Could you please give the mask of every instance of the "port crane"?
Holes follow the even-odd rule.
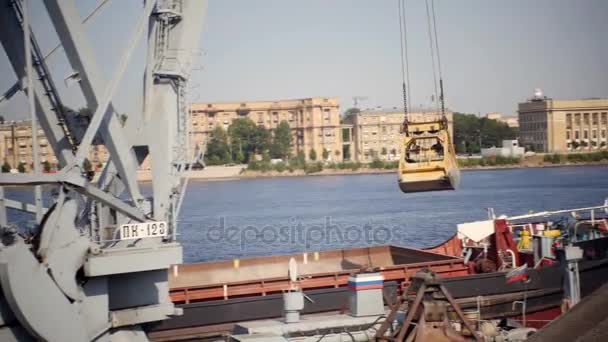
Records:
[[[408,95],[409,77],[409,70],[407,48],[407,30],[405,16],[405,0],[398,0],[400,28],[400,36],[403,100],[405,116],[401,131],[400,148],[400,159],[398,171],[398,181],[399,187],[403,193],[445,190],[452,190],[456,188],[459,182],[459,172],[455,155],[455,150],[445,112],[443,85],[435,16],[434,4],[432,0],[429,10],[429,0],[426,1],[426,7],[429,37],[435,87],[435,98],[439,100],[440,106],[436,111],[440,114],[428,121],[410,121],[408,117],[408,104],[407,99],[412,97]],[[439,72],[439,94],[437,97],[437,84],[436,65]]]
[[[177,241],[177,217],[185,189],[184,173],[190,165],[187,139],[188,91],[193,56],[198,47],[207,5],[204,0],[146,0],[116,68],[106,80],[99,67],[75,0],[43,0],[44,6],[73,72],[69,75],[79,86],[87,106],[94,114],[84,123],[64,108],[61,97],[36,36],[30,28],[29,0],[0,0],[0,42],[19,81],[19,89],[28,95],[34,131],[39,123],[61,167],[57,173],[41,173],[35,165],[33,174],[0,174],[0,341],[147,341],[142,325],[181,314],[168,297],[168,272],[172,265],[182,263],[182,247]],[[142,38],[147,47],[144,76],[143,112],[129,113],[126,118],[116,113],[112,101],[137,44]],[[85,167],[89,149],[99,138],[108,149],[109,159],[97,182],[93,182]],[[4,196],[3,186],[45,187],[46,197],[36,190],[33,204],[21,202]],[[136,169],[146,157],[152,163],[152,196],[143,195],[136,180]],[[14,215],[7,215],[7,208],[29,215],[36,214],[34,228],[26,229],[15,221]],[[38,147],[33,134],[33,155],[38,156]],[[16,90],[12,87],[3,97],[11,97]]]

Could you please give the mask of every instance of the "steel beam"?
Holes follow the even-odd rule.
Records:
[[[86,38],[79,13],[73,0],[46,0],[44,2],[62,43],[64,49],[72,67],[80,76],[79,84],[89,107],[97,112],[97,107],[104,107],[103,124],[99,125],[100,133],[114,163],[134,202],[138,203],[142,197],[135,177],[137,165],[134,153],[125,136],[120,120],[114,113],[114,109],[110,102],[112,92],[105,93],[105,83],[96,62],[95,55],[91,46]],[[145,16],[148,17],[155,1],[148,1],[146,5]],[[108,104],[104,106],[100,106],[101,102],[105,98]],[[129,46],[128,50],[132,50],[136,46]],[[122,73],[118,73],[119,78]]]
[[[33,186],[40,185],[58,185],[62,184],[70,186],[73,190],[87,196],[104,204],[123,214],[132,219],[143,222],[147,219],[145,215],[141,210],[126,203],[122,200],[98,188],[79,175],[63,171],[55,174],[42,174],[38,175],[22,174],[10,175],[0,174],[0,186],[13,185]]]
[[[30,13],[29,8],[30,0],[23,0],[23,27],[26,62],[27,96],[31,123],[32,139],[33,171],[35,175],[40,174],[40,168],[38,138],[38,124],[35,109],[35,90],[33,86],[33,74],[31,37],[30,18]],[[42,195],[40,186],[34,186],[34,199],[36,210],[35,217],[38,224],[42,221]]]
[[[47,138],[59,162],[63,165],[72,160],[73,156],[70,144],[61,127],[61,124],[57,116],[54,112],[49,98],[45,95],[44,88],[41,81],[36,78],[33,86],[35,97],[35,101],[36,113]],[[11,7],[11,0],[0,0],[0,41],[16,75],[19,80],[25,80],[26,76],[25,50],[22,26],[10,9]]]

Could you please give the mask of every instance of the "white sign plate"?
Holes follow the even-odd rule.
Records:
[[[167,226],[166,222],[162,221],[151,221],[153,222],[136,223],[124,224],[120,226],[120,239],[123,240],[137,239],[153,237],[165,237],[167,234]]]

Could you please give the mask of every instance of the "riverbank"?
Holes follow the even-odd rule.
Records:
[[[257,171],[247,170],[247,165],[236,165],[234,166],[210,166],[202,170],[194,170],[187,173],[187,178],[205,181],[222,181],[259,178],[276,177],[328,176],[347,175],[374,174],[380,174],[395,173],[397,168],[378,168],[362,167],[356,170],[348,169],[341,169],[325,168],[319,172],[308,173],[301,169],[278,171],[274,170],[266,171]],[[595,162],[569,162],[557,163],[545,162],[542,156],[539,158],[527,158],[518,164],[496,165],[484,165],[464,166],[460,167],[461,171],[507,170],[512,169],[543,168],[567,167],[584,166],[597,166],[604,165],[608,166],[608,160],[604,160]],[[146,182],[151,180],[151,176],[150,171],[138,171],[138,181]]]

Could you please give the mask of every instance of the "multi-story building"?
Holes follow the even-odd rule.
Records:
[[[388,160],[398,160],[400,156],[400,148],[399,143],[401,128],[405,117],[405,113],[396,109],[390,110],[365,110],[345,118],[343,127],[350,135],[351,144],[344,143],[345,150],[348,149],[352,159],[361,162],[370,162],[375,159]],[[418,109],[408,113],[408,120],[412,122],[422,122],[426,121],[437,120],[440,116],[437,111],[422,109]],[[448,120],[448,128],[451,136],[453,137],[453,114],[449,111],[445,113]]]
[[[585,151],[606,148],[606,141],[608,126],[608,99],[555,100],[536,95],[533,99],[519,104],[520,145],[537,152],[558,153],[572,151]]]
[[[21,163],[26,171],[30,171],[33,166],[33,154],[32,125],[30,120],[12,121],[0,124],[0,164],[7,163],[13,169],[17,169]],[[42,129],[38,129],[39,160],[41,164],[41,170],[44,170],[44,165],[48,163],[52,170],[58,168],[58,162],[51,146],[50,146]],[[108,158],[108,152],[104,145],[91,145],[88,159],[91,163],[91,168],[98,171]]]
[[[519,127],[518,118],[513,116],[504,116],[500,113],[492,112],[494,113],[487,113],[485,117],[488,119],[495,120],[506,124],[510,127],[513,128],[517,128]]]
[[[11,168],[15,169],[22,163],[26,170],[30,170],[33,164],[32,131],[31,121],[12,121],[3,123],[0,127],[0,156],[3,164],[8,163]],[[52,166],[58,162],[55,156],[51,147],[50,147],[42,129],[38,129],[39,159],[41,163],[49,162]]]
[[[310,151],[314,149],[320,160],[324,150],[329,152],[328,160],[337,161],[342,160],[343,154],[340,136],[340,127],[339,106],[337,98],[323,98],[319,97],[289,100],[217,103],[192,103],[190,113],[190,119],[191,145],[195,150],[204,148],[210,133],[216,127],[227,129],[236,118],[248,118],[258,125],[267,129],[275,129],[283,120],[290,124],[293,138],[293,154],[303,151],[308,159]]]

